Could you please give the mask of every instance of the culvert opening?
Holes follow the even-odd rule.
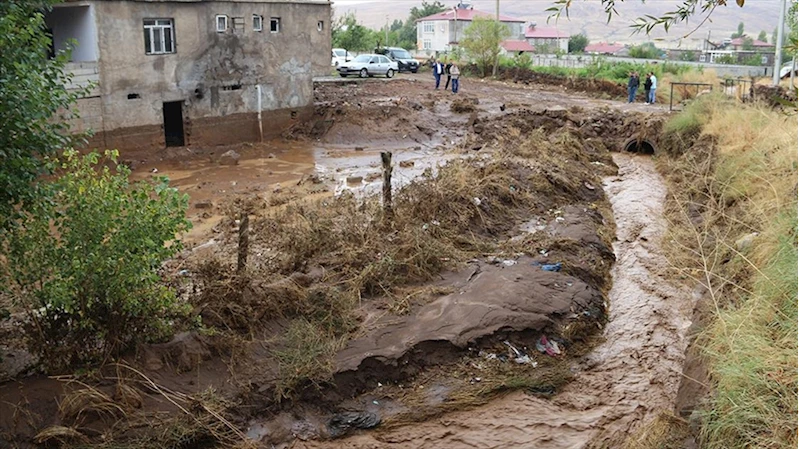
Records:
[[[630,152],[644,154],[654,154],[655,150],[655,146],[647,140],[634,138],[628,141],[624,146],[624,152]]]

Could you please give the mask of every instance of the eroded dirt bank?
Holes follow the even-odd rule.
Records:
[[[382,432],[365,433],[345,440],[326,442],[298,442],[294,448],[578,448],[605,443],[612,448],[619,445],[627,434],[662,411],[672,409],[679,385],[693,299],[690,292],[676,287],[658,275],[667,265],[659,246],[666,225],[661,216],[666,190],[650,158],[615,153],[614,160],[619,167],[619,175],[604,179],[604,186],[612,204],[617,226],[617,240],[614,244],[617,262],[612,272],[614,281],[609,297],[609,321],[603,334],[605,341],[580,363],[571,369],[578,371],[576,379],[552,399],[544,399],[521,392],[516,392],[476,409],[452,413],[432,421]]]

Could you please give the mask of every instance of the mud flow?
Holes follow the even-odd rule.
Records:
[[[608,322],[602,334],[604,342],[571,367],[576,373],[576,378],[554,397],[545,399],[521,392],[515,392],[476,409],[448,414],[434,420],[381,433],[364,434],[341,441],[319,443],[303,442],[293,446],[301,448],[368,448],[379,447],[402,448],[576,448],[602,444],[612,447],[622,444],[624,436],[662,411],[672,409],[680,382],[690,316],[693,306],[691,293],[676,287],[658,275],[667,265],[659,247],[666,225],[661,217],[666,190],[650,158],[615,153],[614,160],[619,167],[619,175],[604,178],[603,185],[612,205],[617,227],[617,241],[613,244],[617,261],[612,271],[613,285],[608,296]]]
[[[231,447],[241,443],[270,448],[572,448],[619,445],[628,434],[675,404],[693,303],[690,294],[659,276],[667,266],[662,251],[664,186],[649,157],[623,151],[646,144],[654,151],[662,120],[657,109],[593,98],[525,79],[516,84],[469,81],[458,96],[433,90],[422,75],[392,82],[342,82],[316,86],[315,120],[297,126],[277,141],[211,148],[177,148],[155,154],[131,152],[122,155],[138,179],[162,173],[190,197],[191,230],[186,251],[162,269],[206,329],[181,332],[170,342],[147,345],[86,377],[34,377],[31,359],[20,344],[8,345],[3,370],[14,381],[0,384],[0,441],[30,448],[38,444],[145,444],[137,447]],[[393,156],[392,207],[383,202],[381,151]],[[248,234],[249,261],[245,270],[236,269],[241,234]]]

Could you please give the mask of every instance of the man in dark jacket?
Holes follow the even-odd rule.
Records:
[[[633,103],[635,100],[637,90],[640,84],[638,73],[633,71],[629,73],[628,88],[628,103]]]
[[[652,85],[651,72],[649,72],[651,73],[646,75],[646,79],[644,84],[645,94],[646,104],[650,104],[650,91],[652,87]]]
[[[450,71],[452,66],[452,62],[451,61],[447,61],[444,70],[447,77],[444,90],[447,91],[451,81],[451,75]]]

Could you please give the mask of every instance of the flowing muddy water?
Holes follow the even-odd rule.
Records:
[[[451,413],[435,420],[384,431],[367,432],[342,440],[297,442],[291,447],[298,448],[404,448],[582,448],[593,442],[606,442],[613,447],[627,434],[662,411],[673,409],[680,381],[693,303],[692,294],[659,276],[668,264],[660,248],[666,225],[662,215],[666,189],[650,158],[626,154],[615,154],[614,159],[619,167],[619,175],[604,179],[604,187],[612,204],[617,227],[617,240],[613,246],[618,261],[613,269],[614,284],[609,294],[609,321],[603,333],[604,341],[574,369],[577,378],[552,399],[546,399],[515,392],[479,408]]]

